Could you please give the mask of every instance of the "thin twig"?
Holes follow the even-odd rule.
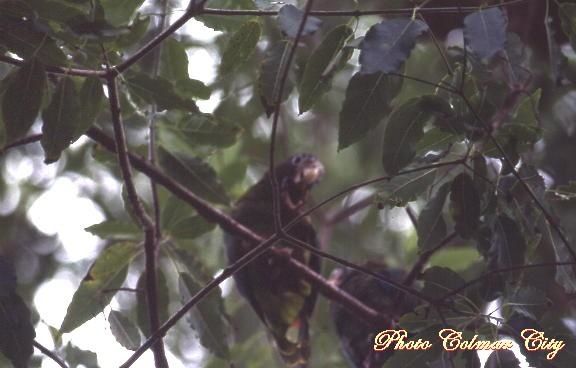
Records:
[[[103,70],[98,70],[82,69],[61,67],[45,65],[46,72],[54,74],[60,74],[77,76],[90,77],[97,77],[104,78],[107,73]],[[26,61],[16,59],[12,57],[5,55],[0,55],[0,61],[17,66],[21,66]]]
[[[274,221],[274,231],[278,234],[282,234],[281,204],[280,206],[281,194],[275,167],[275,151],[278,125],[280,114],[280,108],[291,65],[303,32],[309,14],[314,0],[307,0],[298,29],[288,53],[286,62],[282,63],[279,71],[280,79],[277,90],[277,95],[273,96],[274,100],[273,120],[271,130],[269,152],[269,167],[270,179],[272,187],[272,206]]]
[[[121,118],[119,100],[116,80],[116,76],[111,75],[107,78],[108,92],[108,96],[114,132],[116,151],[123,181],[126,189],[128,200],[135,215],[144,234],[146,289],[146,297],[151,331],[155,331],[159,328],[160,324],[158,305],[157,280],[156,267],[156,243],[155,228],[154,224],[146,212],[136,191],[132,177],[131,168],[124,129]],[[156,368],[168,368],[168,364],[162,340],[160,340],[152,347]]]
[[[435,301],[431,298],[410,287],[409,287],[390,278],[381,275],[364,267],[357,265],[352,262],[346,260],[328,253],[321,250],[288,234],[287,234],[282,238],[294,245],[307,250],[324,258],[329,259],[339,264],[350,268],[375,278],[406,294],[409,294],[435,307]]]
[[[358,201],[353,204],[342,209],[330,216],[328,218],[324,223],[328,226],[332,226],[350,217],[356,213],[369,206],[374,203],[373,195],[369,195],[364,198]]]
[[[64,361],[53,352],[38,342],[38,341],[34,340],[33,342],[33,346],[37,348],[38,350],[51,359],[62,368],[68,368],[68,367]]]
[[[420,275],[423,268],[433,254],[447,245],[458,235],[454,231],[440,241],[433,247],[422,252],[410,271],[404,279],[402,283],[408,286],[412,285],[418,276]]]
[[[547,267],[570,266],[576,265],[576,262],[543,262],[543,263],[524,265],[514,266],[498,269],[493,270],[489,270],[487,273],[480,276],[463,284],[459,287],[448,292],[435,300],[441,301],[456,295],[470,286],[483,280],[491,277],[495,274],[500,273],[505,273],[528,269],[534,268]]]
[[[27,136],[12,142],[6,144],[2,147],[0,149],[0,156],[1,156],[7,151],[10,149],[21,146],[40,141],[42,134],[35,134],[33,135]]]
[[[412,15],[415,8],[399,8],[397,9],[387,9],[365,10],[313,10],[308,13],[313,16],[319,16],[330,17],[335,16],[339,17],[343,16],[358,17],[374,15]],[[278,10],[254,10],[232,9],[221,9],[205,8],[203,14],[226,16],[274,16],[278,15]],[[455,7],[431,7],[429,8],[418,8],[418,13],[449,14],[455,14],[461,12]],[[484,9],[511,5],[527,1],[525,0],[513,0],[500,4],[493,4],[485,6]],[[478,11],[478,7],[462,7],[461,10],[464,14]]]

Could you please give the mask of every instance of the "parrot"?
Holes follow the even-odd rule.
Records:
[[[338,268],[331,271],[330,282],[356,298],[360,301],[376,310],[395,316],[399,316],[412,311],[417,307],[419,302],[417,298],[403,293],[387,283],[357,270]],[[333,323],[343,351],[350,367],[357,368],[381,368],[394,351],[375,352],[373,349],[375,336],[382,330],[381,326],[369,326],[361,319],[355,316],[336,302],[331,302],[330,307]],[[367,262],[363,267],[400,283],[405,278],[406,272],[400,269],[389,268],[384,264],[376,262]],[[389,328],[393,328],[394,322],[391,319]]]
[[[310,353],[308,323],[314,308],[318,290],[269,253],[264,253],[234,275],[235,283],[239,292],[248,302],[267,329],[282,359],[288,367],[306,368]],[[312,187],[319,182],[324,174],[324,165],[314,156],[307,153],[297,154],[278,164],[274,169],[280,193],[280,213],[282,224],[287,223],[302,213]],[[274,232],[273,195],[270,172],[267,172],[259,181],[247,190],[245,194],[238,199],[231,212],[231,217],[244,226],[265,237],[271,236]],[[308,266],[312,270],[320,274],[321,264],[319,256],[301,248],[295,247],[280,241],[272,247],[289,251],[292,258]],[[225,233],[225,240],[227,257],[230,264],[234,263],[256,245],[246,241],[230,233]],[[316,233],[309,218],[305,217],[288,231],[290,235],[315,247],[318,243]]]

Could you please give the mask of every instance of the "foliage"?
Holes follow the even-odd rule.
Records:
[[[0,365],[39,366],[46,353],[33,355],[34,329],[47,328],[32,301],[40,286],[61,274],[74,275],[77,288],[59,330],[50,326],[55,354],[69,366],[99,367],[98,355],[77,347],[67,336],[97,315],[107,316],[111,340],[139,354],[139,347],[165,322],[162,341],[185,365],[192,350],[206,367],[267,367],[280,365],[259,321],[234,289],[218,288],[218,282],[232,275],[223,256],[222,229],[256,243],[271,234],[250,233],[227,216],[237,198],[265,173],[271,150],[277,162],[295,152],[312,151],[326,166],[325,180],[314,189],[311,217],[319,235],[320,246],[336,263],[327,263],[316,281],[321,297],[311,323],[311,367],[343,367],[360,363],[345,348],[371,339],[374,332],[349,326],[349,315],[364,321],[369,317],[351,313],[348,297],[385,315],[387,324],[409,329],[412,337],[438,342],[437,329],[452,327],[468,337],[515,339],[532,366],[572,367],[576,353],[576,226],[576,166],[570,157],[576,157],[576,5],[569,1],[464,1],[455,8],[453,1],[424,2],[414,9],[414,1],[333,0],[291,1],[286,4],[263,0],[190,0],[183,8],[170,1],[0,0],[0,285]],[[35,228],[28,209],[59,180],[69,178],[92,185],[81,190],[106,219],[85,229],[103,240],[97,255],[86,253],[81,263],[66,262],[58,239]],[[449,355],[437,346],[429,351],[392,353],[373,366],[478,367],[478,358],[467,351]],[[567,344],[554,360],[523,347],[520,330],[533,327]],[[349,274],[350,261],[365,281],[350,289],[326,280],[331,272]],[[192,79],[189,73],[202,68],[196,59],[198,49],[214,57],[214,73]],[[210,43],[181,27],[193,18],[217,32]],[[410,308],[391,308],[394,282],[411,291]],[[516,359],[504,353],[491,355],[488,365],[516,364]],[[491,301],[500,307],[498,317],[485,314]],[[162,366],[162,349],[152,346],[158,368]],[[360,336],[352,343],[342,332],[342,326]],[[367,260],[385,265],[374,274],[366,264]],[[329,316],[327,298],[338,312]],[[175,323],[187,315],[190,325]],[[54,208],[50,216],[59,217],[62,209]],[[387,266],[402,276],[390,277]],[[114,193],[106,183],[121,187]]]

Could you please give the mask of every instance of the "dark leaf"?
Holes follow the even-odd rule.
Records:
[[[518,224],[512,219],[504,215],[500,215],[493,223],[492,250],[496,256],[497,263],[500,268],[523,265],[524,261],[524,254],[526,250],[526,243]]]
[[[476,54],[482,61],[490,61],[496,54],[505,49],[508,21],[504,12],[500,8],[495,7],[483,10],[472,13],[465,17],[464,22],[464,33],[465,39],[472,52]]]
[[[145,0],[99,0],[104,10],[106,20],[112,24],[112,25],[117,26],[128,24],[136,11],[142,4]]]
[[[2,99],[2,115],[7,142],[11,142],[23,137],[27,133],[37,117],[41,104],[46,82],[46,75],[43,64],[38,59],[34,58],[24,64],[11,75]]]
[[[465,239],[469,239],[474,233],[478,227],[480,214],[480,199],[473,180],[467,173],[461,173],[452,182],[450,198],[450,205],[452,216],[454,220],[456,233]]]
[[[418,247],[422,250],[430,249],[439,243],[446,235],[446,225],[442,211],[446,198],[450,190],[450,185],[447,183],[440,188],[432,199],[428,202],[419,215],[417,223]]]
[[[31,356],[33,352],[33,342],[36,335],[32,324],[30,311],[19,295],[13,291],[5,295],[0,295],[0,352],[4,354],[12,363],[15,368],[27,368]]]
[[[150,326],[150,319],[148,309],[146,285],[146,272],[143,272],[140,276],[137,283],[137,319],[138,325],[144,336],[148,337],[151,335]],[[161,325],[169,318],[168,302],[170,299],[167,281],[164,272],[159,268],[157,271],[157,282],[158,312]]]
[[[0,297],[4,297],[9,295],[15,291],[17,279],[14,267],[7,257],[3,256],[0,256]]]
[[[393,206],[404,207],[407,203],[415,200],[433,184],[436,176],[436,172],[435,168],[430,170],[424,170],[410,174],[396,176],[386,183],[382,184],[382,191],[378,193],[378,201],[382,202],[388,205]]]
[[[361,51],[359,60],[361,67],[361,73],[366,74],[370,74],[378,72],[389,73],[393,72],[398,73],[414,47],[417,38],[428,30],[428,26],[422,21],[409,18],[397,18],[383,21],[371,27],[361,44]]]
[[[182,97],[175,91],[174,85],[167,80],[161,77],[153,78],[143,73],[130,73],[126,80],[131,93],[139,97],[148,103],[156,103],[160,111],[171,109],[178,109],[190,112],[199,112],[198,108],[193,100],[188,98]]]
[[[283,91],[280,91],[281,73],[286,66],[290,46],[290,42],[283,41],[275,44],[268,48],[266,55],[262,63],[258,80],[259,93],[266,112],[269,116],[273,112],[274,106],[276,102],[282,102],[286,100],[294,86],[290,70]],[[281,97],[278,96],[282,93]]]
[[[423,126],[430,117],[428,113],[421,108],[420,99],[416,98],[408,101],[392,112],[387,121],[384,136],[382,158],[382,163],[386,173],[393,175],[406,166],[411,163],[416,154],[417,144],[423,135]]]
[[[198,113],[189,114],[178,121],[172,121],[162,120],[159,126],[161,140],[167,145],[174,146],[190,147],[189,152],[193,152],[197,146],[206,146],[222,148],[227,147],[235,143],[240,132],[239,126],[228,122],[224,122],[210,114]]]
[[[278,22],[281,30],[290,38],[295,38],[298,31],[304,15],[303,11],[290,4],[287,4],[280,9],[278,15]],[[308,16],[301,35],[306,36],[316,32],[320,28],[322,21],[318,18],[312,16]]]
[[[216,224],[208,222],[201,216],[190,216],[177,222],[166,230],[168,234],[175,238],[188,239],[193,239],[213,230],[216,226]]]
[[[137,247],[129,243],[111,245],[103,251],[92,265],[88,273],[84,278],[75,293],[69,306],[65,317],[60,328],[60,333],[65,333],[70,332],[95,316],[103,310],[110,302],[118,288],[123,284],[127,274],[128,267],[131,261],[137,254],[139,250]]]
[[[40,28],[37,23],[33,21],[34,16],[26,15],[13,16],[9,13],[4,11],[3,6],[14,2],[6,1],[0,3],[0,46],[4,46],[9,50],[25,60],[30,60],[36,58],[47,64],[58,65],[64,65],[67,61],[65,54],[60,49],[52,38],[46,33],[44,29]]]
[[[246,16],[211,15],[202,15],[195,18],[202,22],[206,26],[215,30],[227,32],[228,33],[235,31],[250,18]],[[219,9],[238,10],[256,10],[257,8],[252,0],[210,0],[209,5],[210,7]]]
[[[219,287],[213,290],[189,312],[189,321],[198,334],[202,345],[211,351],[220,358],[227,359],[230,353],[227,343],[228,327],[224,312],[224,306]],[[203,286],[186,273],[180,273],[179,283],[182,302],[185,303],[194,295],[201,290]]]
[[[371,75],[356,73],[350,81],[346,91],[346,95],[340,112],[339,135],[338,150],[341,150],[360,140],[371,130],[375,128],[390,111],[390,103],[400,90],[402,85],[402,78],[394,76],[387,76],[381,73],[369,74]]]
[[[73,345],[69,342],[66,346],[64,350],[66,359],[66,362],[70,368],[76,368],[80,366],[87,368],[101,368],[98,364],[97,354],[93,352],[87,350],[83,350]]]
[[[102,108],[102,104],[104,100],[104,96],[102,83],[98,77],[87,77],[82,85],[79,95],[79,101],[81,108],[79,121],[77,124],[77,128],[74,135],[73,134],[72,143],[80,137],[90,128],[99,114]]]
[[[229,199],[213,168],[207,163],[200,158],[171,153],[164,149],[159,150],[159,156],[162,167],[170,176],[196,194],[209,201],[222,204],[229,204]]]
[[[211,89],[202,82],[194,79],[185,79],[176,81],[176,90],[180,96],[205,100],[209,99],[211,95]]]
[[[437,298],[443,295],[464,285],[465,281],[459,274],[448,268],[435,266],[430,268],[425,271],[422,277],[424,281],[424,286],[422,293],[433,298]]]
[[[229,40],[222,54],[222,60],[219,69],[221,75],[233,72],[235,70],[241,65],[248,61],[255,50],[261,34],[261,24],[257,21],[249,21],[242,25],[234,35]]]
[[[134,351],[140,346],[141,338],[138,330],[135,324],[130,319],[120,312],[113,310],[112,309],[108,316],[108,321],[110,325],[110,330],[120,345],[129,350]]]
[[[107,220],[105,221],[85,228],[84,230],[103,239],[112,240],[138,240],[142,239],[142,231],[134,222],[128,221]]]
[[[188,79],[188,57],[186,53],[186,50],[183,44],[172,36],[163,42],[162,47],[160,65],[160,76],[169,81],[172,81],[176,83],[179,81]]]
[[[299,113],[301,114],[309,110],[330,87],[332,79],[335,73],[344,66],[351,55],[350,49],[344,49],[344,45],[353,34],[353,30],[348,25],[342,25],[335,28],[327,35],[313,52],[307,62],[299,89],[300,94],[299,99]]]
[[[42,113],[43,122],[41,143],[45,153],[45,163],[49,164],[58,160],[62,151],[68,147],[79,130],[78,125],[80,124],[81,108],[79,97],[74,81],[69,77],[63,77],[57,85],[56,91],[53,95],[50,103]]]

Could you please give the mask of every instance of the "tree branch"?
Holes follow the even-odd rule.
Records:
[[[16,140],[16,141],[5,144],[4,146],[0,148],[0,156],[1,156],[7,151],[12,148],[13,148],[25,145],[39,141],[41,140],[42,134],[35,134]]]
[[[155,228],[154,224],[146,212],[136,191],[132,178],[131,168],[124,129],[121,119],[120,108],[116,80],[116,76],[109,76],[107,80],[108,92],[108,96],[114,131],[116,151],[123,181],[125,186],[129,202],[134,214],[138,221],[140,226],[144,233],[146,292],[146,298],[148,309],[149,320],[151,331],[157,331],[160,325],[160,320],[158,306],[156,260],[156,243]],[[168,364],[162,340],[159,340],[152,348],[154,356],[156,368],[168,368]]]
[[[474,284],[491,277],[497,273],[506,273],[521,270],[534,268],[547,267],[567,266],[571,266],[576,265],[576,262],[544,262],[544,263],[525,265],[513,266],[500,269],[491,270],[487,273],[465,283],[459,287],[448,292],[435,300],[441,301],[451,297],[459,293]]]
[[[33,346],[37,348],[38,350],[51,359],[62,368],[68,368],[68,367],[64,361],[53,352],[35,340],[33,342]]]
[[[443,239],[437,244],[431,248],[422,252],[410,271],[403,281],[402,283],[405,285],[412,285],[416,279],[420,274],[423,268],[433,254],[442,248],[450,243],[457,235],[455,232],[452,232]]]

